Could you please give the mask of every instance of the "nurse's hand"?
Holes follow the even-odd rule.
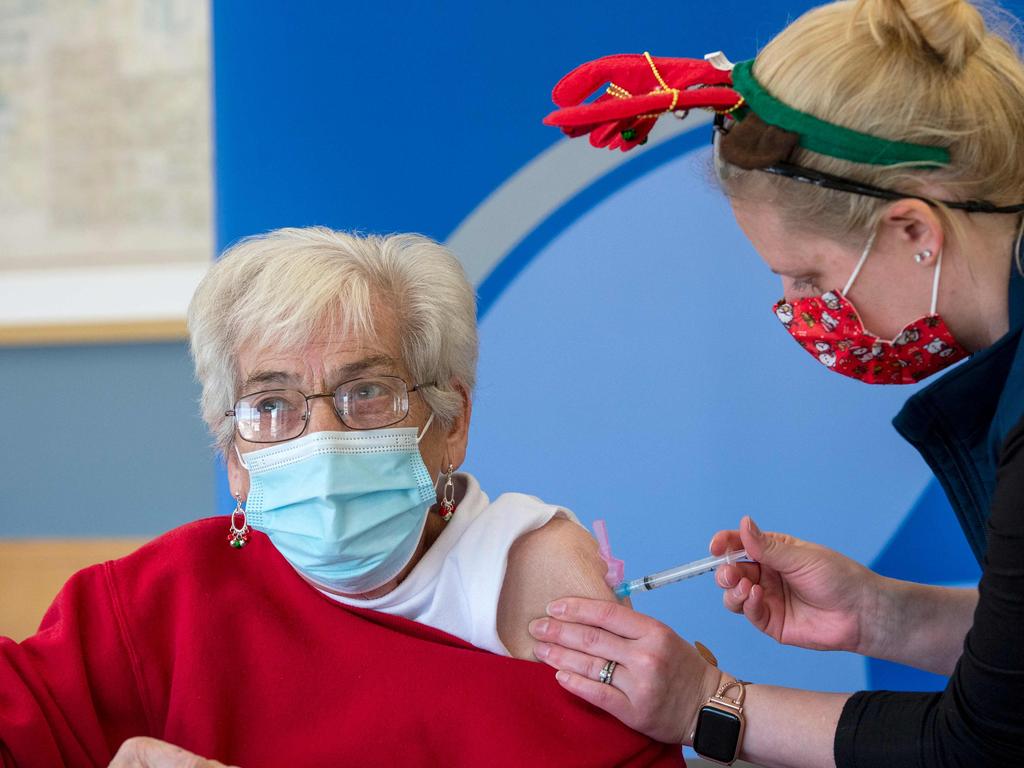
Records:
[[[226,768],[221,762],[203,758],[174,745],[156,739],[145,737],[134,737],[124,741],[108,768]]]
[[[656,740],[669,743],[689,743],[699,709],[717,690],[723,673],[707,662],[692,646],[661,622],[614,602],[572,597],[559,599],[547,605],[549,617],[535,620],[529,626],[530,634],[539,641],[534,648],[535,657],[560,671],[555,676],[564,688],[611,714],[632,728]],[[610,685],[599,682],[602,667],[610,660],[617,662]]]
[[[742,614],[758,629],[784,644],[819,650],[845,650],[872,655],[881,638],[879,602],[886,581],[870,570],[833,550],[779,533],[761,532],[750,517],[743,517],[738,530],[720,531],[712,538],[711,551],[714,556],[742,548],[757,563],[739,563],[721,567],[716,574],[716,582],[724,589],[723,602],[728,610]]]

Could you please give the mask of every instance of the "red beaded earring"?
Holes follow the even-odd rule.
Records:
[[[238,549],[242,548],[247,544],[250,529],[246,521],[245,511],[242,505],[240,493],[236,493],[236,507],[232,512],[230,516],[230,523],[229,534],[227,539],[231,547]],[[239,515],[241,519],[241,526],[236,522]]]
[[[439,513],[445,522],[449,521],[455,512],[455,506],[454,502],[455,494],[455,489],[453,479],[454,466],[449,464],[442,496]]]

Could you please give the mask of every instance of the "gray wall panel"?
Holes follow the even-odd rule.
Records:
[[[214,514],[215,480],[210,441],[198,412],[199,385],[195,382],[185,343],[0,349],[0,537],[49,536],[131,536],[156,534],[187,521]]]

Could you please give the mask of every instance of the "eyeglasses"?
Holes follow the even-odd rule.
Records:
[[[337,415],[344,425],[354,430],[365,430],[381,428],[397,423],[407,416],[409,409],[409,393],[434,384],[419,384],[410,388],[403,379],[391,376],[354,379],[341,384],[332,392],[307,395],[295,390],[283,389],[267,390],[246,395],[236,402],[233,409],[225,411],[225,416],[233,416],[238,435],[247,441],[257,443],[271,443],[289,440],[301,436],[309,422],[310,412],[309,400],[319,398],[331,398]]]
[[[950,201],[939,201],[910,193],[887,189],[785,162],[780,162],[757,170],[824,188],[886,200],[917,199],[934,207],[940,204],[946,207],[969,212],[1010,214],[1024,212],[1024,204],[1000,205],[984,200]],[[727,135],[735,120],[716,113],[712,129],[712,144],[716,171],[720,172],[721,166],[719,144],[722,136]]]

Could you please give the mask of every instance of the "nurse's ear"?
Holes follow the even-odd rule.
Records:
[[[230,490],[233,497],[240,498],[243,502],[248,498],[250,480],[248,471],[241,464],[237,443],[233,441],[225,454],[225,460]]]
[[[894,202],[886,206],[879,220],[879,249],[893,253],[899,258],[906,258],[925,266],[932,266],[944,244],[944,231],[941,219],[933,207],[920,199],[906,198]]]

